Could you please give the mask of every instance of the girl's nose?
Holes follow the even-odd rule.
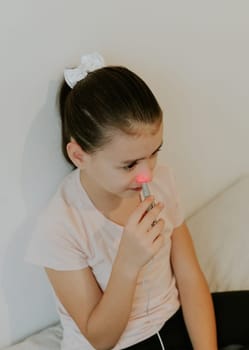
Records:
[[[136,175],[136,182],[139,184],[146,182],[150,182],[152,179],[152,170],[149,165],[150,164],[145,164],[140,166]]]

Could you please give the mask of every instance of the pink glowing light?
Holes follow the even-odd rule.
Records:
[[[149,182],[149,180],[148,176],[141,174],[140,174],[136,176],[136,182],[140,184]]]

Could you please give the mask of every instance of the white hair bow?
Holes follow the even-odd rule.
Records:
[[[102,56],[96,52],[95,53],[84,55],[81,58],[81,64],[77,67],[72,69],[68,69],[70,68],[64,70],[64,77],[67,84],[72,88],[76,85],[77,82],[83,79],[87,76],[88,72],[91,72],[95,70],[104,66],[105,65],[104,60]]]

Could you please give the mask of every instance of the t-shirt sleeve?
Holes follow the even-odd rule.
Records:
[[[157,166],[155,173],[154,181],[153,183],[155,192],[158,197],[165,205],[165,213],[167,217],[170,221],[173,228],[180,226],[184,222],[184,218],[185,214],[181,203],[181,199],[177,188],[176,179],[175,175],[171,166],[165,164],[161,164]]]
[[[84,234],[84,231],[79,222],[77,222],[77,217],[72,212],[68,213],[62,212],[59,215],[49,211],[40,216],[38,220],[30,241],[28,245],[25,257],[25,261],[33,264],[51,268],[58,270],[75,270],[84,268],[88,266],[87,259],[87,240]]]
[[[184,217],[185,215],[180,196],[178,191],[175,174],[174,173],[171,167],[168,167],[169,182],[169,186],[171,195],[171,208],[170,212],[171,218],[174,228],[175,228],[181,225],[184,221]]]

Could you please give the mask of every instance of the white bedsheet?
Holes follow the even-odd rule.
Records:
[[[59,323],[55,325],[47,328],[27,338],[23,341],[17,344],[10,347],[6,348],[6,350],[59,350],[60,348],[60,343],[62,336],[62,329]]]

